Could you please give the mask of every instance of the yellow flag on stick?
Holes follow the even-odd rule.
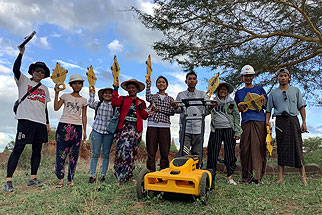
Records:
[[[120,68],[118,63],[117,60],[116,56],[114,56],[114,61],[111,68],[113,77],[114,78],[113,83],[114,86],[119,86],[119,74]]]
[[[244,102],[241,102],[237,105],[239,106],[243,106],[245,107],[243,111],[244,112],[245,112],[249,109],[252,110],[256,110],[258,113],[262,108],[263,103],[264,95],[260,95],[253,93],[247,93],[246,97],[244,98]]]
[[[271,144],[272,138],[272,128],[269,126],[267,126],[267,130],[266,143],[266,147],[270,155],[271,156],[272,156],[272,152],[273,148]]]
[[[152,68],[151,61],[151,57],[149,54],[148,59],[146,62],[147,73],[146,77],[146,81],[147,83],[151,83],[151,78]]]
[[[50,77],[53,81],[58,87],[58,91],[61,91],[65,89],[66,87],[64,83],[64,82],[66,78],[66,76],[68,72],[63,66],[62,68],[58,62],[57,61],[55,69],[53,71],[52,75]],[[62,86],[62,88],[59,88],[59,86]]]
[[[219,85],[219,74],[218,72],[215,76],[208,80],[208,89],[209,97],[210,99],[212,95],[215,91]]]
[[[86,74],[88,78],[89,86],[90,93],[91,92],[95,92],[95,84],[97,79],[93,70],[93,67],[91,66],[87,68],[88,72]]]

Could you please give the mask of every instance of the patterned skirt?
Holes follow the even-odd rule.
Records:
[[[302,167],[304,164],[303,153],[302,149],[303,143],[301,135],[301,131],[299,121],[297,116],[276,116],[276,126],[282,130],[276,129],[277,150],[278,156],[278,165],[283,166],[288,166],[298,168]]]
[[[116,136],[116,148],[114,166],[115,174],[119,182],[123,182],[127,181],[133,177],[133,172],[135,168],[135,159],[138,152],[138,147],[140,143],[141,139],[142,132],[137,132],[136,122],[125,122],[122,130],[119,130]]]

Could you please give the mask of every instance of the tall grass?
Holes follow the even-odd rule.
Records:
[[[286,183],[282,185],[275,184],[276,176],[265,176],[262,185],[250,185],[240,184],[233,186],[227,184],[225,175],[217,174],[215,189],[211,191],[210,202],[208,206],[203,206],[200,201],[190,201],[178,199],[177,201],[164,199],[161,195],[151,198],[148,197],[142,201],[137,201],[135,189],[134,185],[130,183],[120,186],[113,175],[112,170],[113,165],[110,165],[105,183],[88,184],[89,172],[89,161],[79,160],[75,177],[75,187],[65,186],[60,189],[54,188],[58,181],[54,174],[54,159],[47,156],[43,156],[38,175],[39,180],[46,184],[41,188],[27,187],[26,183],[29,177],[30,168],[18,168],[13,179],[14,185],[17,190],[12,193],[5,193],[1,190],[0,201],[0,214],[134,214],[199,214],[317,214],[322,214],[322,183],[321,175],[314,175],[308,177],[309,186],[305,187],[301,186],[301,181],[298,174],[286,175]],[[136,168],[135,175],[144,167],[144,163],[139,163]],[[5,179],[5,169],[1,168],[0,176]],[[240,179],[240,175],[233,175],[236,180]]]

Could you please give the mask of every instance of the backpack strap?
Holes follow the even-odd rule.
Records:
[[[97,115],[98,109],[102,103],[103,101],[104,100],[100,101],[99,101],[96,108],[95,107],[95,111],[94,120],[95,120]]]
[[[23,96],[19,102],[18,106],[23,100],[25,100],[27,96],[28,96],[38,88],[42,85],[41,84],[40,82],[30,90]]]
[[[95,107],[95,111],[94,120],[95,120],[97,115],[98,109],[102,103],[104,101],[99,101],[96,108]],[[113,116],[116,111],[118,109],[115,107],[113,107]],[[122,106],[125,98],[124,95],[122,101],[120,108]]]

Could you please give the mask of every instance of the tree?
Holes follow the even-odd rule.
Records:
[[[187,70],[192,70],[197,67],[205,67],[211,70],[220,68],[224,70],[220,77],[237,87],[241,82],[239,75],[240,70],[244,65],[249,64],[253,66],[258,75],[259,84],[272,88],[276,82],[274,74],[278,69],[284,67],[290,70],[292,78],[291,82],[303,88],[307,92],[314,94],[322,88],[322,56],[322,36],[321,32],[322,14],[322,1],[318,0],[273,0],[269,1],[265,0],[224,0],[156,0],[152,15],[132,7],[138,15],[143,24],[149,29],[162,31],[164,35],[163,39],[154,43],[153,48],[163,59],[171,62],[176,61]]]

